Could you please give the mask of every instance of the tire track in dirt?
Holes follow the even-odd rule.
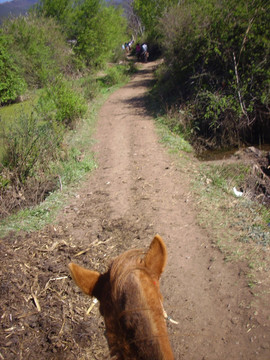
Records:
[[[173,161],[159,143],[152,120],[147,114],[144,107],[144,96],[147,86],[151,82],[153,65],[148,63],[134,78],[129,84],[112,95],[101,111],[97,137],[100,141],[97,151],[104,178],[107,180],[110,205],[113,210],[112,218],[124,218],[142,225],[142,228],[152,229],[152,235],[159,233],[165,240],[169,250],[169,258],[162,285],[166,308],[170,315],[179,321],[179,326],[169,324],[173,348],[177,359],[269,359],[269,350],[264,348],[267,342],[266,333],[249,310],[251,295],[243,278],[237,275],[239,271],[235,265],[225,263],[220,253],[214,248],[205,231],[196,225],[196,205],[189,200],[188,174],[179,171]],[[150,239],[143,235],[141,243],[146,247]],[[104,161],[108,164],[106,168],[102,165]]]

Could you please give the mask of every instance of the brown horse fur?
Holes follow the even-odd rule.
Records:
[[[159,287],[159,279],[165,267],[167,258],[167,252],[165,244],[160,236],[156,235],[146,253],[141,250],[130,250],[117,257],[112,263],[108,271],[103,274],[93,271],[85,269],[73,263],[69,264],[69,268],[72,276],[76,284],[80,287],[82,291],[88,295],[96,297],[100,302],[100,311],[105,320],[107,338],[111,356],[114,360],[173,360],[174,358],[169,341],[163,312],[162,299]]]

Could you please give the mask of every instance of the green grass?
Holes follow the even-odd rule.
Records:
[[[41,229],[47,224],[53,221],[55,217],[58,212],[63,206],[67,200],[70,195],[68,191],[61,192],[59,191],[54,193],[47,197],[45,201],[41,204],[35,207],[22,210],[17,213],[10,216],[0,222],[0,236],[5,236],[8,232],[13,231],[25,231],[29,232]]]
[[[170,152],[175,153],[184,152],[188,153],[192,153],[193,149],[191,145],[185,140],[183,136],[176,134],[169,130],[169,129],[164,123],[163,118],[157,118],[156,121],[158,131],[160,138],[160,142],[166,145],[170,150]]]
[[[33,109],[33,106],[37,103],[38,97],[41,91],[42,90],[37,90],[34,92],[29,92],[25,94],[26,99],[22,102],[4,106],[0,107],[0,113],[1,123],[9,122],[12,121],[16,121],[17,117],[22,113],[30,114]]]
[[[33,107],[37,100],[37,96],[35,96],[31,95],[31,98],[21,103],[14,104],[0,107],[0,126],[1,130],[6,130],[8,126],[9,126],[15,121],[23,114],[30,114],[33,109]],[[3,146],[3,142],[0,136],[0,162],[2,161],[4,149]]]
[[[66,154],[66,159],[51,164],[51,173],[58,174],[59,180],[59,190],[54,192],[48,196],[44,202],[37,206],[22,210],[0,221],[0,236],[5,236],[10,231],[35,231],[41,229],[47,224],[52,222],[68,200],[74,193],[79,186],[80,182],[84,180],[86,175],[97,167],[92,148],[94,141],[93,134],[95,130],[99,110],[110,94],[123,84],[123,78],[121,83],[112,85],[108,87],[103,86],[96,95],[95,99],[89,102],[88,111],[86,116],[78,122],[76,128],[67,132],[64,141],[67,145]],[[6,111],[13,121],[15,121],[18,107],[16,106],[22,104],[16,104],[9,108],[1,111]],[[31,111],[30,105],[23,103],[27,111]],[[125,83],[129,79],[125,76]]]
[[[263,205],[251,200],[246,193],[241,197],[236,197],[233,192],[233,187],[240,189],[245,183],[250,173],[251,169],[247,164],[242,163],[223,163],[222,165],[208,162],[201,162],[192,155],[192,148],[181,136],[173,134],[162,120],[157,122],[157,129],[161,142],[167,147],[169,152],[176,155],[176,164],[182,173],[187,173],[191,180],[191,191],[194,203],[196,203],[197,221],[201,227],[206,229],[211,239],[213,246],[215,246],[223,253],[225,261],[246,263],[248,270],[247,279],[247,283],[250,288],[254,288],[270,267],[270,258],[269,254],[270,242],[270,229],[268,225],[270,222],[270,210]]]
[[[269,210],[263,205],[253,201],[246,195],[239,197],[235,197],[232,190],[234,186],[239,186],[243,183],[249,172],[248,167],[244,164],[205,165],[203,162],[197,165],[199,170],[193,182],[193,190],[197,199],[197,207],[199,210],[198,221],[200,225],[208,229],[214,242],[222,252],[227,261],[245,261],[250,268],[250,278],[257,277],[254,274],[261,271],[269,266],[270,262],[270,258],[265,257],[265,249],[270,247],[270,230],[268,226]]]

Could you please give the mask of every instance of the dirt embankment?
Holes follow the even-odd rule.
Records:
[[[99,167],[76,192],[55,223],[36,233],[11,235],[1,240],[0,245],[2,257],[0,273],[1,278],[0,291],[1,326],[0,335],[0,359],[108,359],[108,351],[104,335],[104,323],[98,312],[98,305],[94,306],[88,315],[86,313],[92,302],[76,289],[68,274],[67,265],[71,261],[103,272],[111,258],[132,247],[147,247],[156,232],[162,236],[168,247],[168,263],[161,281],[166,311],[174,319],[178,321],[178,325],[168,323],[170,338],[176,359],[195,360],[270,360],[270,311],[268,301],[263,308],[252,307],[254,297],[247,285],[243,269],[237,265],[224,262],[222,254],[214,247],[207,232],[196,225],[196,205],[190,193],[188,171],[179,170],[174,160],[159,143],[152,120],[145,111],[144,98],[148,86],[152,80],[153,64],[149,63],[124,87],[112,94],[101,110],[96,136],[97,141],[95,149]]]

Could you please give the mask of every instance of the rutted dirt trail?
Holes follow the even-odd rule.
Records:
[[[62,279],[60,284],[50,279],[67,274],[67,264],[70,260],[103,272],[110,258],[132,247],[147,247],[157,232],[162,236],[168,248],[168,263],[161,281],[166,311],[179,325],[168,323],[170,338],[176,359],[193,360],[241,360],[270,360],[270,334],[266,322],[251,306],[252,296],[241,272],[235,265],[224,262],[222,255],[212,244],[205,230],[196,225],[196,205],[190,193],[188,171],[179,170],[174,158],[166,152],[158,140],[153,121],[146,111],[144,105],[144,96],[152,80],[153,62],[145,65],[128,84],[111,95],[101,110],[97,129],[95,150],[99,167],[94,171],[59,217],[57,223],[36,234],[23,234],[19,240],[14,236],[8,240],[12,249],[19,242],[23,244],[35,243],[27,253],[21,253],[22,264],[33,260],[32,270],[26,269],[28,285],[24,285],[31,295],[37,287],[36,296],[39,300],[42,311],[33,313],[23,325],[28,331],[22,339],[18,333],[17,339],[20,343],[22,357],[32,359],[86,359],[106,359],[109,353],[103,333],[105,328],[96,306],[88,317],[84,314],[91,301],[80,294],[69,279]],[[34,311],[36,305],[27,300],[25,312]],[[32,343],[28,338],[34,330],[40,332],[40,336],[33,336]],[[2,306],[4,310],[4,320],[8,321],[6,301]],[[9,262],[13,261],[11,253],[5,248]],[[4,345],[3,354],[7,354],[8,345]],[[9,352],[8,358],[20,358]],[[40,351],[34,351],[33,345],[41,347]],[[46,321],[42,313],[46,308]],[[14,309],[18,310],[14,299]],[[35,272],[38,276],[35,284]],[[32,318],[32,327],[28,324]],[[10,340],[16,344],[11,335]]]
[[[202,229],[196,226],[195,204],[190,203],[189,198],[188,175],[178,171],[171,158],[158,142],[153,122],[145,113],[143,99],[147,84],[152,78],[152,65],[148,64],[127,86],[116,92],[102,108],[97,137],[100,141],[97,149],[100,165],[98,181],[108,194],[108,201],[112,210],[111,217],[133,219],[152,229],[152,234],[159,233],[166,241],[169,252],[168,266],[163,277],[162,287],[165,300],[165,307],[172,317],[179,321],[179,326],[170,325],[172,343],[177,359],[249,359],[270,359],[270,352],[264,356],[261,352],[260,345],[256,346],[256,337],[252,341],[248,330],[253,326],[251,316],[245,310],[245,305],[249,307],[249,292],[244,281],[237,277],[237,270],[232,265],[223,263],[221,254],[212,247],[207,235]],[[142,245],[147,246],[151,238],[151,231],[143,237]]]

